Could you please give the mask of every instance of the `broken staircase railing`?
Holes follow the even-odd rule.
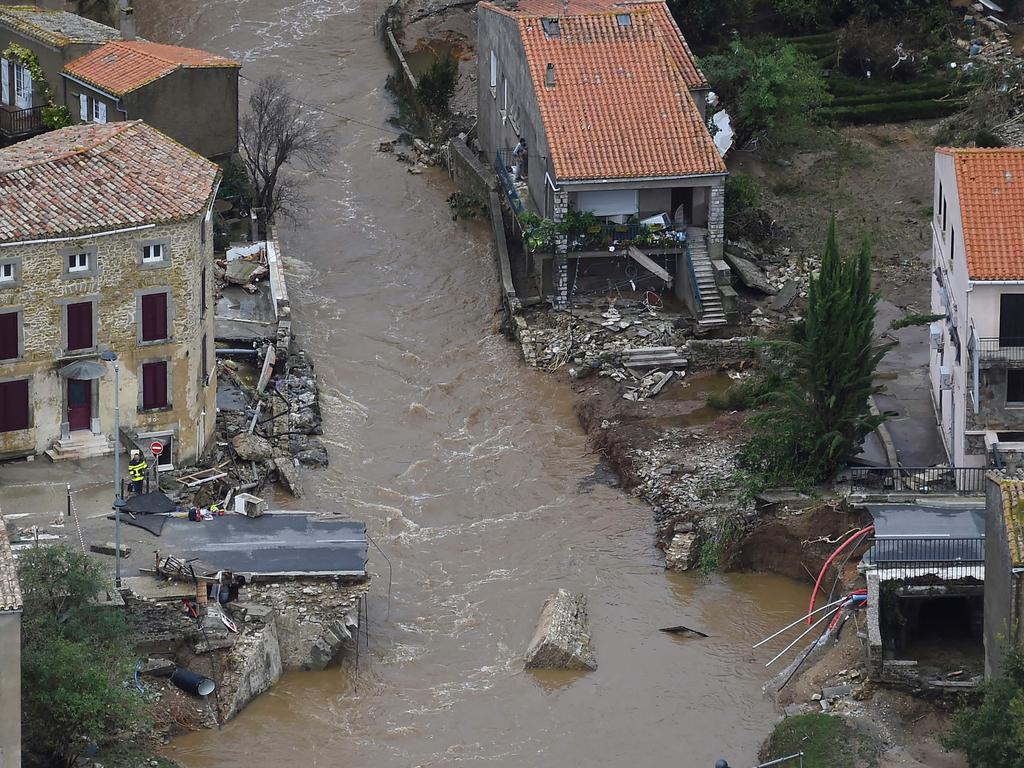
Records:
[[[861,492],[974,495],[984,493],[985,474],[988,470],[984,467],[953,467],[937,466],[935,467],[850,467],[846,472],[852,492]]]

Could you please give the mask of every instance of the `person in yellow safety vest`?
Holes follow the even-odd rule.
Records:
[[[141,452],[137,450],[133,450],[130,454],[130,460],[128,468],[130,483],[130,491],[135,494],[139,494],[142,492],[144,479],[148,470],[148,464],[142,456]]]
[[[211,504],[209,509],[212,516],[216,517],[222,514],[218,503]]]

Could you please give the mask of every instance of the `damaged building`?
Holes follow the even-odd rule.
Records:
[[[122,438],[147,448],[157,441],[164,447],[158,461],[165,469],[201,456],[214,431],[216,383],[213,344],[211,210],[221,175],[218,167],[142,122],[71,126],[0,150],[0,262],[0,459],[45,453],[55,460],[107,454],[120,437],[114,434],[115,406],[119,401]]]
[[[949,690],[975,686],[982,676],[984,653],[986,586],[985,507],[979,502],[916,504],[866,504],[874,525],[871,543],[859,566],[867,582],[867,649],[869,670],[873,678],[896,685]]]

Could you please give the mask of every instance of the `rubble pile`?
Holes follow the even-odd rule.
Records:
[[[767,297],[762,306],[753,306],[749,312],[749,321],[754,327],[765,328],[801,319],[796,307],[800,300],[806,299],[809,276],[820,266],[820,257],[798,257],[789,247],[780,247],[772,251],[765,251],[746,241],[729,241],[725,247],[725,259],[731,268],[739,284]]]

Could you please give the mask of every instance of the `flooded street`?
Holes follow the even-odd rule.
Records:
[[[750,644],[797,615],[808,589],[766,574],[716,577],[709,582],[663,573],[653,542],[650,509],[609,486],[577,425],[568,388],[521,365],[515,349],[495,333],[496,279],[488,231],[452,222],[445,200],[450,191],[445,175],[413,176],[390,156],[374,152],[392,109],[383,81],[392,68],[372,29],[383,4],[338,0],[149,0],[138,4],[140,34],[155,40],[201,47],[239,57],[248,80],[279,71],[302,100],[323,106],[338,150],[324,177],[311,179],[309,210],[298,225],[283,230],[298,337],[313,357],[324,386],[325,439],[331,451],[330,469],[309,475],[303,508],[343,513],[364,521],[395,566],[389,617],[387,563],[371,549],[375,586],[370,607],[370,651],[362,650],[359,667],[290,675],[219,732],[196,733],[175,741],[168,754],[188,768],[347,766],[377,768],[479,764],[518,767],[607,766],[709,768],[719,756],[747,766],[775,720],[772,706],[759,693],[770,653],[751,654]],[[583,676],[524,673],[521,658],[545,597],[558,586],[587,592],[599,670]],[[712,635],[708,640],[677,639],[656,628],[683,623]]]

